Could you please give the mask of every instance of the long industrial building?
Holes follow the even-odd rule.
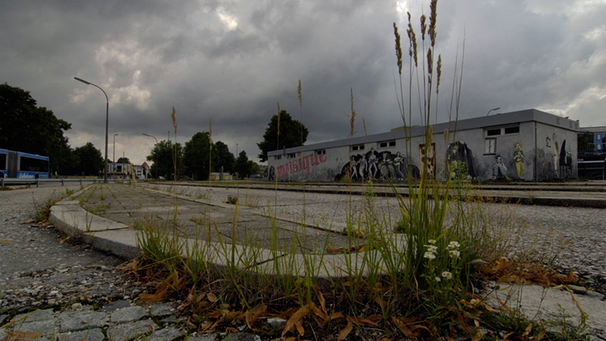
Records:
[[[384,133],[278,150],[268,153],[268,178],[284,181],[299,181],[303,180],[332,181],[348,177],[357,180],[397,181],[405,179],[410,172],[412,176],[417,176],[425,163],[431,175],[442,180],[447,178],[487,180],[492,179],[504,179],[534,181],[571,178],[577,177],[577,134],[580,122],[532,109],[432,125],[431,145],[426,146],[424,127],[400,128]]]

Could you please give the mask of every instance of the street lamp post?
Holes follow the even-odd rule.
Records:
[[[491,113],[489,112],[495,111],[500,109],[500,107],[495,108],[491,109],[490,109],[487,114],[486,116],[487,116]]]
[[[156,142],[156,146],[158,144],[158,140],[154,136],[144,133],[142,133],[142,135],[154,138]],[[157,160],[157,154],[156,157],[154,161],[156,166],[156,180],[157,178],[158,167]]]
[[[109,104],[109,100],[107,95],[105,91],[99,86],[77,77],[73,78],[85,84],[94,86],[95,87],[101,90],[104,94],[106,98],[106,113],[105,146],[105,151],[104,172],[104,182],[107,183],[107,164],[108,142],[108,120]]]
[[[114,180],[115,178],[115,137],[120,134],[115,133],[113,137],[113,159],[112,164],[113,162],[112,169],[112,173],[114,176]]]

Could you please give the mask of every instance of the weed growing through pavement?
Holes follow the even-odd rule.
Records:
[[[66,197],[62,194],[54,191],[42,202],[37,202],[36,198],[35,198],[32,193],[32,197],[35,209],[35,215],[34,219],[39,222],[42,221],[47,221],[50,215],[51,207],[56,203]]]

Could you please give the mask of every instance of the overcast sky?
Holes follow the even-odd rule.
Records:
[[[0,82],[30,91],[33,98],[73,126],[66,134],[73,148],[90,141],[103,152],[105,128],[105,98],[100,90],[74,80],[76,76],[101,86],[109,95],[109,157],[111,161],[114,133],[116,158],[123,155],[140,165],[156,142],[142,133],[153,135],[159,140],[175,139],[170,113],[174,105],[177,119],[177,142],[185,143],[197,132],[208,131],[211,118],[213,140],[226,142],[233,154],[244,150],[255,161],[259,152],[257,146],[272,115],[277,114],[277,102],[296,119],[301,119],[310,132],[307,144],[346,138],[349,132],[350,88],[353,88],[357,116],[355,136],[364,136],[363,117],[368,134],[382,133],[401,125],[394,87],[394,76],[397,72],[392,22],[399,25],[405,55],[408,45],[406,38],[407,11],[411,12],[416,32],[421,13],[429,14],[429,1],[363,0],[196,0],[62,1],[0,1]],[[459,63],[465,46],[460,118],[484,117],[491,108],[500,107],[499,113],[534,108],[580,120],[581,126],[606,125],[606,0],[442,0],[438,1],[437,50],[444,60],[438,121],[446,122],[457,51]],[[299,78],[302,83],[302,115],[297,92]]]

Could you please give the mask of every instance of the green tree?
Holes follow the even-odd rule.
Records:
[[[130,163],[130,160],[126,157],[121,157],[115,162],[118,163]]]
[[[91,142],[87,142],[84,146],[75,148],[73,153],[77,157],[78,163],[76,170],[78,174],[91,175],[98,175],[100,171],[103,171],[104,164],[102,155],[100,150],[96,149]]]
[[[228,146],[224,143],[218,140],[213,147],[213,154],[216,153],[218,162],[213,161],[213,170],[217,172],[221,171],[221,167],[223,167],[223,173],[231,173],[234,171],[235,159],[234,155],[230,152]]]
[[[250,174],[253,175],[262,174],[259,164],[251,160],[248,161],[250,168]]]
[[[192,176],[196,180],[207,180],[209,177],[209,166],[210,140],[208,132],[199,132],[192,136],[191,140],[185,143],[183,159],[184,171],[188,176]],[[213,152],[212,164],[218,164],[218,158],[214,150]]]
[[[0,84],[0,148],[13,150],[48,156],[51,161],[51,172],[69,170],[73,167],[73,157],[67,138],[62,134],[71,128],[71,124],[56,117],[51,110],[44,107],[37,107],[37,102],[31,96],[29,92],[19,88],[10,86],[6,84]]]
[[[247,178],[250,174],[251,175],[252,168],[251,161],[250,162],[245,151],[241,151],[243,152],[240,152],[238,157],[235,162],[235,170],[238,174],[239,179]]]
[[[154,146],[150,155],[147,156],[147,160],[154,162],[150,170],[153,175],[161,176],[167,179],[174,179],[174,172],[173,155],[174,149],[176,149],[177,169],[177,174],[181,173],[182,169],[182,165],[181,164],[183,155],[183,151],[180,142],[175,145],[170,141],[162,140]]]
[[[594,134],[590,132],[587,131],[583,133],[578,135],[578,142],[577,146],[578,152],[577,150],[579,156],[580,155],[593,152],[595,148],[594,143]]]
[[[279,122],[279,146],[277,141],[278,133],[278,115],[274,115],[271,119],[267,127],[263,136],[263,141],[257,144],[261,152],[258,156],[262,162],[267,161],[267,153],[278,149],[295,147],[303,145],[307,139],[309,131],[303,124],[296,120],[292,119],[291,115],[284,110],[280,112]]]

